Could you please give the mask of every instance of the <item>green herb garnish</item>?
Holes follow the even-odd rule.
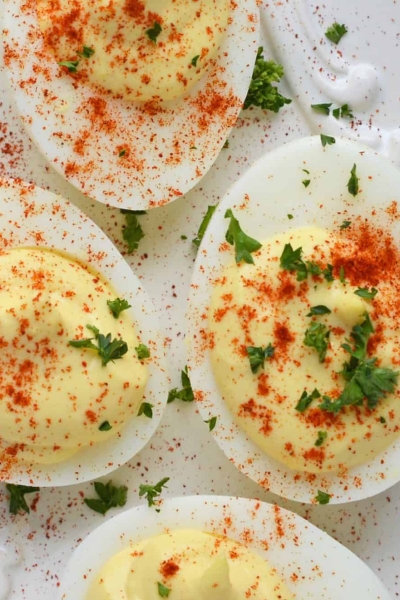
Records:
[[[255,264],[251,253],[255,252],[262,247],[261,243],[245,234],[241,228],[238,221],[234,216],[232,210],[228,209],[225,214],[225,218],[230,218],[230,223],[225,237],[227,242],[235,247],[235,257],[236,263],[240,263],[242,260],[249,264]]]
[[[300,247],[295,250],[294,251],[292,245],[289,243],[284,245],[284,249],[280,258],[280,267],[286,270],[291,271],[297,271],[297,280],[302,281],[306,279],[308,275],[308,271],[306,263],[302,259],[302,248]]]
[[[209,425],[209,429],[210,433],[215,427],[217,422],[217,416],[214,416],[209,419],[204,421],[205,423]]]
[[[306,179],[308,180],[302,180],[302,183],[306,189],[308,187],[311,181],[312,180]]]
[[[94,487],[99,498],[90,499],[84,498],[85,504],[94,511],[104,515],[112,508],[126,506],[128,488],[125,486],[121,486],[117,487],[113,485],[111,479],[106,485],[101,482],[94,482]]]
[[[317,389],[313,389],[315,390],[310,394],[308,394],[306,390],[304,390],[296,406],[295,405],[295,410],[302,413],[306,410],[313,400],[321,397],[320,393]]]
[[[154,22],[153,27],[146,30],[146,32],[145,32],[147,36],[152,42],[156,44],[157,43],[157,39],[162,30],[160,23],[156,22]]]
[[[322,505],[328,504],[330,501],[331,496],[329,494],[322,491],[318,490],[317,496],[315,498],[316,502]]]
[[[141,343],[140,343],[138,347],[135,347],[135,350],[137,354],[139,360],[141,360],[146,359],[150,357],[150,352],[149,348],[145,345]]]
[[[344,285],[346,285],[345,275],[345,271],[343,266],[341,266],[339,270],[339,278],[340,282]]]
[[[122,312],[132,307],[131,306],[126,300],[119,298],[114,299],[116,300],[108,300],[107,303],[115,319],[118,319],[121,313]]]
[[[41,491],[39,487],[32,487],[24,485],[10,484],[6,484],[6,488],[10,494],[9,509],[9,513],[16,515],[21,511],[30,514],[30,509],[25,499],[25,495],[28,494],[37,492]]]
[[[154,502],[154,499],[160,496],[162,492],[162,487],[166,487],[166,483],[171,479],[168,477],[161,479],[157,484],[153,485],[147,485],[141,484],[139,487],[139,498],[145,496],[149,507],[156,505],[156,502]]]
[[[216,206],[211,205],[207,207],[207,211],[202,221],[198,230],[196,238],[193,239],[192,242],[196,247],[199,247],[207,228],[212,217],[216,209]]]
[[[328,28],[325,33],[325,36],[332,42],[336,44],[338,44],[342,37],[346,34],[348,30],[344,24],[341,25],[335,22],[335,23]]]
[[[332,313],[330,309],[324,305],[317,305],[313,307],[311,307],[310,311],[307,315],[307,317],[322,315],[328,314]]]
[[[357,288],[357,289],[354,293],[360,297],[366,299],[374,299],[378,291],[376,288],[372,287],[370,291],[368,288]]]
[[[336,141],[334,137],[323,134],[320,134],[321,143],[324,148],[327,145],[331,145],[336,143]]]
[[[175,388],[169,391],[167,403],[172,403],[175,399],[179,399],[185,402],[190,402],[194,401],[194,396],[190,380],[188,374],[187,365],[181,373],[181,377],[182,389],[178,391],[177,388]]]
[[[380,423],[385,424],[388,422],[386,420],[382,415],[379,420],[380,420]]]
[[[306,346],[315,348],[318,354],[320,363],[324,362],[326,355],[328,347],[329,341],[330,331],[325,324],[314,322],[313,321],[307,330],[306,330],[304,339],[302,343]]]
[[[95,52],[96,51],[92,48],[84,45],[82,51],[77,51],[77,54],[83,58],[85,58],[87,59],[91,57]]]
[[[124,240],[128,245],[128,254],[132,253],[133,251],[137,249],[140,241],[145,235],[139,222],[137,217],[140,215],[146,214],[146,211],[133,211],[126,209],[121,209],[120,212],[125,215],[125,225],[122,230],[122,235]]]
[[[168,597],[171,591],[172,590],[159,582],[157,582],[158,592],[159,596],[164,598]]]
[[[358,195],[359,189],[359,179],[356,174],[356,164],[354,164],[352,170],[351,168],[351,173],[350,178],[347,184],[348,192],[354,196]]]
[[[121,157],[125,156],[126,152],[126,151],[127,150],[123,149],[119,152],[118,156]]]
[[[346,220],[345,219],[341,225],[340,224],[340,229],[342,230],[346,229],[351,225],[351,221]]]
[[[272,61],[266,61],[263,56],[263,47],[259,47],[252,76],[252,78],[246,98],[244,102],[243,108],[247,109],[252,105],[260,107],[265,110],[270,110],[276,113],[286,104],[290,104],[292,100],[284,97],[279,92],[277,87],[272,85],[273,82],[279,83],[284,74],[283,67]]]
[[[68,341],[70,345],[76,348],[86,348],[96,350],[101,359],[102,365],[105,366],[110,361],[114,362],[116,359],[120,359],[127,353],[128,349],[126,342],[121,339],[114,338],[112,341],[110,333],[105,336],[99,332],[98,328],[94,326],[89,325],[85,326],[94,333],[96,337],[92,338]],[[96,339],[97,345],[93,343],[92,339]]]
[[[275,351],[274,347],[269,343],[267,347],[258,347],[248,346],[246,349],[249,359],[251,369],[253,373],[257,372],[259,368],[264,369],[265,365],[265,360],[273,356]]]
[[[316,443],[315,441],[315,446],[319,447],[320,446],[321,446],[326,439],[328,434],[327,433],[326,431],[318,431],[317,438]]]
[[[201,55],[197,55],[193,57],[191,61],[191,65],[195,67],[197,67],[197,63],[200,56]]]
[[[352,113],[352,109],[347,105],[349,104],[345,104],[340,107],[333,110],[332,111],[333,116],[337,119],[346,117],[355,119],[353,114]]]
[[[97,428],[101,431],[109,431],[113,428],[112,427],[108,421],[105,421]]]
[[[152,419],[153,415],[153,404],[147,402],[143,402],[140,406],[138,411],[137,416],[141,416],[143,414],[148,418]]]
[[[312,104],[311,107],[315,112],[317,112],[321,113],[325,115],[329,115],[330,113],[330,109],[332,105],[332,103],[322,103],[318,104]]]
[[[80,62],[80,60],[76,60],[74,61],[64,61],[58,62],[58,65],[63,66],[67,68],[69,72],[74,73],[78,72],[77,71],[77,68]]]

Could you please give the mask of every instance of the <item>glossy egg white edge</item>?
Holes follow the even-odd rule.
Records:
[[[44,46],[37,19],[34,3],[21,0],[8,0],[4,6],[2,25],[3,29],[4,61],[18,110],[31,138],[57,171],[73,185],[87,195],[97,200],[120,208],[147,209],[173,200],[190,190],[206,173],[215,161],[239,114],[240,107],[227,105],[223,119],[214,119],[205,130],[197,122],[198,112],[192,104],[205,93],[208,85],[217,83],[221,94],[226,100],[232,94],[244,102],[252,75],[259,39],[259,11],[255,0],[245,0],[231,3],[231,14],[226,35],[217,55],[216,64],[185,97],[163,103],[163,114],[146,114],[138,103],[130,103],[94,92],[89,86],[73,87],[71,78],[67,75],[60,77],[60,68],[49,53],[43,58]],[[117,123],[118,135],[107,132],[96,131],[96,122],[91,122],[90,115],[77,112],[78,107],[93,94],[106,102],[109,118]],[[125,144],[134,143],[138,161],[145,159],[147,166],[143,173],[125,165],[115,148]],[[82,157],[72,150],[82,128],[89,132]],[[67,163],[75,164],[78,173],[64,173]],[[172,157],[168,163],[160,159],[160,151],[167,157]],[[63,140],[61,136],[69,136],[71,140]],[[178,138],[180,150],[175,149]]]
[[[92,267],[109,280],[119,295],[129,301],[132,307],[129,312],[140,341],[152,348],[151,357],[147,362],[149,377],[143,400],[154,405],[152,420],[143,415],[129,418],[120,433],[103,442],[82,450],[67,460],[51,465],[27,465],[22,462],[14,470],[9,482],[28,485],[37,485],[42,487],[70,485],[98,478],[116,469],[125,463],[143,448],[158,427],[165,407],[168,393],[168,381],[164,353],[164,336],[159,328],[156,308],[130,267],[100,228],[77,208],[59,196],[35,186],[16,181],[0,181],[0,211],[1,229],[0,244],[7,247],[38,246],[65,252]]]
[[[160,513],[146,506],[135,507],[111,519],[93,531],[77,548],[71,558],[61,579],[60,600],[83,600],[93,580],[107,560],[123,549],[142,540],[172,529],[195,529],[226,536],[244,544],[273,565],[298,599],[353,600],[362,596],[363,600],[390,600],[389,594],[374,573],[356,556],[325,533],[294,513],[273,505],[250,499],[219,496],[196,496],[163,500]]]
[[[395,239],[400,239],[400,220],[390,222],[385,210],[393,200],[400,203],[400,173],[392,163],[365,146],[342,138],[336,138],[336,144],[323,148],[318,135],[295,141],[267,154],[255,163],[221,200],[208,227],[197,256],[189,296],[187,315],[188,360],[190,376],[198,407],[204,420],[217,415],[217,424],[212,433],[216,441],[231,461],[244,473],[263,487],[285,498],[312,504],[319,489],[331,494],[330,504],[359,500],[379,493],[400,481],[400,439],[369,463],[351,469],[345,476],[325,473],[312,478],[289,469],[263,453],[237,425],[220,394],[213,376],[208,353],[202,340],[202,333],[207,326],[207,314],[212,292],[212,282],[233,256],[233,248],[228,252],[220,252],[219,247],[224,241],[229,222],[223,217],[227,209],[232,208],[244,231],[258,240],[264,240],[276,234],[309,225],[330,229],[336,221],[362,214],[369,215],[375,208],[374,223],[389,228]],[[354,162],[360,179],[360,193],[354,198],[347,192],[347,185]],[[306,188],[301,184],[305,176],[303,169],[309,170],[310,185]],[[288,212],[295,218],[288,221]]]

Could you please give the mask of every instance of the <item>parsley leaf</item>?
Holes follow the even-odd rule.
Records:
[[[110,421],[104,421],[99,427],[98,429],[101,431],[109,431],[113,428],[112,427],[109,422]]]
[[[336,44],[338,44],[341,39],[348,31],[345,25],[343,24],[341,25],[335,22],[335,23],[328,28],[325,33],[325,36],[332,42]]]
[[[317,305],[313,307],[311,307],[310,311],[307,315],[307,317],[322,315],[328,314],[332,313],[330,309],[324,305]]]
[[[191,65],[195,67],[197,67],[197,63],[200,56],[201,55],[198,55],[194,56],[191,60]]]
[[[95,52],[96,51],[92,48],[84,45],[82,51],[77,51],[77,55],[87,59],[91,57]]]
[[[380,416],[380,423],[385,424],[387,423],[386,419],[384,418],[386,417]]]
[[[225,149],[229,148],[229,141],[228,139],[224,142],[223,149]]]
[[[150,352],[149,348],[145,345],[141,343],[138,347],[135,347],[135,350],[137,354],[139,360],[141,360],[146,359],[150,357]]]
[[[94,482],[94,488],[99,498],[90,499],[88,498],[84,498],[85,504],[94,511],[104,515],[112,508],[126,506],[128,488],[125,486],[121,486],[117,487],[113,485],[111,479],[106,485],[101,482]]]
[[[321,396],[320,392],[316,389],[314,389],[312,393],[308,394],[306,390],[304,390],[296,406],[295,405],[295,410],[302,413],[307,409],[314,399],[318,398],[322,397]]]
[[[154,499],[161,495],[163,487],[166,487],[166,483],[171,479],[168,477],[161,479],[157,484],[153,485],[147,485],[141,484],[139,487],[139,498],[145,496],[149,507],[156,505],[156,502],[154,502]]]
[[[294,251],[291,243],[285,244],[284,249],[280,258],[280,267],[286,270],[291,271],[297,271],[297,280],[302,281],[306,279],[308,275],[307,265],[305,263],[301,258],[302,254],[302,248],[300,247],[295,250]]]
[[[128,245],[128,254],[132,253],[133,251],[137,249],[140,241],[145,235],[139,222],[137,216],[139,215],[146,214],[146,211],[133,211],[126,209],[121,209],[121,213],[125,215],[125,225],[122,230],[122,235],[124,240]]]
[[[324,277],[327,282],[331,282],[334,280],[333,273],[333,266],[329,264],[328,264],[326,268],[322,270],[322,273]]]
[[[320,363],[324,362],[326,355],[328,347],[329,341],[330,331],[325,324],[318,323],[314,321],[306,331],[303,343],[306,346],[315,348],[318,353]]]
[[[352,109],[347,105],[349,104],[345,104],[338,108],[334,109],[332,112],[333,116],[337,119],[345,117],[348,117],[354,119],[354,115],[352,113]]]
[[[19,511],[23,511],[30,514],[30,509],[25,499],[25,495],[30,493],[34,493],[40,491],[40,488],[14,484],[6,484],[6,488],[10,494],[9,511],[12,514],[17,515]]]
[[[327,433],[326,431],[318,431],[317,438],[316,443],[315,441],[315,446],[320,447],[326,439],[328,434]]]
[[[58,62],[59,67],[60,66],[63,66],[67,68],[69,72],[74,73],[78,72],[77,71],[77,68],[80,62],[80,60],[77,60],[73,61],[62,61]]]
[[[378,291],[376,288],[372,287],[370,291],[368,288],[357,288],[357,289],[354,293],[357,295],[362,298],[369,299],[374,299]]]
[[[158,592],[159,596],[164,598],[169,596],[171,589],[159,582],[157,582]]]
[[[322,505],[328,504],[330,501],[331,496],[328,493],[318,490],[317,496],[315,498],[316,502]]]
[[[121,151],[120,149],[118,156],[121,157],[125,156],[126,152],[125,148],[124,150],[123,148]]]
[[[359,190],[359,179],[356,174],[356,164],[354,164],[352,170],[351,168],[351,173],[350,178],[347,184],[347,186],[349,193],[353,195],[354,197],[358,194]]]
[[[216,206],[212,205],[208,206],[207,211],[202,221],[198,230],[196,238],[193,239],[192,242],[196,247],[199,247],[208,226],[212,216],[216,210]]]
[[[323,114],[328,115],[330,114],[330,108],[332,105],[332,103],[322,103],[318,104],[311,104],[311,108],[315,111]]]
[[[157,39],[162,30],[160,23],[156,22],[154,22],[153,27],[146,30],[146,32],[145,32],[147,36],[152,42],[156,44],[157,43]]]
[[[341,266],[339,270],[339,279],[342,284],[346,285],[345,275],[345,271],[343,266]]]
[[[95,327],[90,325],[85,326],[95,334],[95,338],[89,338],[78,340],[71,340],[67,343],[76,348],[87,348],[96,350],[101,358],[102,364],[104,366],[110,361],[114,362],[116,359],[120,359],[123,355],[127,353],[128,349],[126,342],[121,339],[114,338],[112,341],[110,332],[106,337]],[[97,341],[97,346],[91,341],[94,339]]]
[[[302,180],[302,183],[306,189],[308,187],[311,181],[312,180],[306,179],[308,180]]]
[[[148,418],[152,419],[153,415],[153,411],[152,409],[154,405],[150,403],[146,402],[142,402],[140,406],[138,411],[137,416],[141,416],[143,414]]]
[[[280,94],[277,87],[272,85],[273,82],[279,83],[284,74],[283,67],[272,61],[266,61],[263,56],[263,47],[259,47],[252,76],[252,78],[246,98],[244,102],[243,108],[247,109],[252,105],[260,107],[265,110],[270,110],[276,113],[286,104],[290,104],[292,100],[286,98]]]
[[[253,373],[256,373],[260,367],[264,370],[265,364],[265,359],[270,358],[274,355],[275,350],[273,346],[269,343],[267,347],[263,348],[259,347],[248,346],[246,349],[249,359],[251,369]]]
[[[321,143],[324,148],[327,145],[331,145],[336,143],[336,141],[334,137],[323,134],[320,134]]]
[[[167,403],[172,403],[175,399],[179,399],[185,402],[190,402],[194,401],[194,396],[190,380],[188,374],[187,365],[181,373],[181,377],[182,389],[178,391],[177,388],[175,388],[169,391]]]
[[[363,322],[354,326],[351,333],[354,344],[352,348],[348,342],[341,345],[351,356],[350,361],[344,363],[341,373],[347,383],[343,391],[335,401],[324,395],[323,401],[318,407],[329,412],[338,413],[344,406],[355,405],[361,405],[366,398],[368,409],[374,409],[380,400],[386,397],[386,393],[393,393],[398,382],[398,373],[389,368],[376,367],[377,357],[366,358],[368,341],[374,329],[368,313],[365,313],[365,317]]]
[[[240,263],[242,260],[249,264],[255,264],[251,253],[255,252],[261,248],[262,244],[256,240],[248,236],[242,230],[237,219],[235,218],[231,209],[228,209],[225,214],[225,218],[230,218],[230,223],[225,238],[228,243],[235,246],[235,257],[236,263]]]
[[[131,306],[126,300],[118,298],[114,299],[116,300],[108,300],[107,303],[115,319],[118,319],[122,311],[129,309]]]
[[[215,427],[217,422],[217,416],[213,416],[215,417],[211,417],[209,420],[205,420],[204,422],[209,425],[209,429],[210,433]]]
[[[340,229],[342,230],[346,229],[351,225],[351,221],[346,220],[345,219],[341,225],[340,224]]]

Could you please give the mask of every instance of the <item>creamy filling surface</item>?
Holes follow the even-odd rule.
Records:
[[[288,600],[295,598],[272,566],[245,546],[227,538],[196,530],[175,530],[135,544],[112,557],[104,566],[95,579],[85,600],[157,600],[161,597],[167,597],[171,600]]]
[[[264,242],[261,249],[254,255],[254,264],[232,263],[225,267],[215,284],[209,314],[210,357],[216,383],[236,422],[265,453],[294,470],[310,472],[336,471],[370,461],[398,437],[400,430],[399,391],[397,387],[370,410],[365,399],[356,406],[347,406],[336,413],[319,408],[325,394],[333,401],[339,398],[347,383],[342,373],[345,363],[352,357],[341,345],[347,343],[354,348],[353,327],[364,323],[367,313],[375,329],[368,339],[366,358],[376,357],[378,366],[398,372],[400,360],[398,292],[398,251],[382,232],[371,233],[370,227],[354,223],[354,232],[330,232],[315,228],[305,228],[278,235]],[[313,261],[325,270],[330,263],[333,268],[333,281],[327,281],[322,274],[297,281],[297,273],[284,270],[279,263],[285,244],[291,243],[293,250],[302,247],[303,261]],[[315,327],[325,327],[327,345],[325,357],[314,347],[305,344],[306,332]],[[271,345],[274,355],[265,357],[265,364],[252,373],[248,348],[266,348]],[[309,396],[315,389],[319,393],[303,411],[295,409],[305,391]],[[364,287],[378,290],[374,299],[362,298],[355,291]],[[322,314],[310,314],[312,307],[325,307]]]
[[[55,56],[58,62],[70,61],[69,70],[75,78],[101,87],[120,97],[133,101],[144,101],[154,99],[170,100],[183,95],[202,77],[215,57],[224,37],[228,23],[230,0],[87,0],[37,0],[37,15],[46,46]]]
[[[68,256],[44,249],[17,248],[0,253],[0,340],[1,356],[0,383],[0,436],[3,458],[31,461],[35,463],[51,463],[64,460],[82,448],[105,440],[116,435],[131,416],[136,414],[147,382],[147,366],[138,358],[135,348],[140,344],[133,324],[126,311],[122,312],[118,319],[114,319],[106,300],[115,300],[117,294],[109,283],[97,273]],[[72,347],[68,341],[89,338],[97,345],[93,331],[87,329],[87,325],[97,327],[102,335],[111,334],[111,339],[121,339],[127,343],[128,352],[120,358],[103,365],[97,350]]]

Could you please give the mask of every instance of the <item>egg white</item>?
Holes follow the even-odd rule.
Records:
[[[244,544],[272,564],[298,599],[351,600],[361,597],[365,600],[390,600],[389,594],[373,572],[357,557],[346,548],[313,525],[294,513],[269,504],[250,499],[218,496],[191,496],[164,500],[159,513],[146,506],[134,507],[109,520],[93,531],[75,550],[62,576],[59,600],[83,600],[93,580],[105,563],[116,553],[142,540],[172,529],[197,529],[228,537]]]
[[[1,244],[6,240],[13,246],[45,247],[65,252],[91,266],[103,275],[132,307],[129,311],[140,340],[147,345],[151,339],[151,357],[147,362],[149,378],[145,391],[145,401],[153,404],[153,418],[138,416],[129,418],[120,433],[104,442],[82,450],[65,461],[48,465],[38,465],[15,461],[7,482],[41,487],[71,485],[100,477],[120,467],[142,449],[152,436],[160,422],[166,404],[168,385],[163,346],[163,337],[159,328],[155,306],[126,262],[104,233],[82,211],[59,196],[35,186],[18,182],[0,180],[0,212],[2,216]]]
[[[259,12],[255,0],[245,0],[231,3],[231,14],[226,36],[219,50],[215,65],[194,87],[187,96],[162,103],[163,111],[157,114],[143,112],[141,103],[132,103],[95,92],[89,86],[79,85],[74,89],[72,78],[61,71],[53,56],[45,50],[34,7],[35,3],[22,0],[9,0],[4,7],[3,16],[5,66],[14,93],[16,104],[30,136],[55,169],[72,184],[87,195],[97,200],[120,208],[147,209],[167,203],[186,193],[202,178],[215,161],[240,111],[240,104],[231,105],[228,99],[224,117],[211,116],[207,128],[203,129],[197,121],[202,112],[194,104],[203,96],[210,97],[210,88],[226,100],[233,95],[243,103],[251,80],[259,38]],[[92,95],[105,100],[106,112],[117,127],[108,131],[97,130],[86,110],[78,110]],[[82,128],[90,132],[82,156],[74,150],[74,143],[78,141]],[[133,148],[134,162],[127,156],[120,157],[118,149]]]
[[[215,439],[230,460],[244,473],[263,487],[286,498],[312,504],[319,489],[331,495],[330,503],[342,503],[366,498],[382,492],[400,480],[400,439],[369,463],[351,469],[345,474],[329,473],[317,474],[313,480],[306,474],[291,470],[264,454],[246,435],[234,421],[231,413],[221,397],[212,373],[208,352],[204,347],[201,332],[208,325],[202,316],[207,313],[212,291],[212,282],[233,254],[233,248],[228,252],[220,252],[220,246],[225,240],[225,234],[229,223],[224,217],[226,210],[231,207],[245,233],[259,240],[264,240],[282,232],[308,225],[331,229],[338,222],[360,215],[371,218],[371,212],[374,208],[373,224],[390,230],[396,240],[400,235],[400,220],[389,220],[386,210],[393,201],[400,203],[400,172],[387,160],[366,146],[341,138],[336,138],[336,144],[322,148],[319,135],[295,141],[265,155],[245,173],[221,201],[206,232],[197,256],[191,287],[187,316],[188,360],[192,385],[203,420],[217,415],[217,424],[212,433]],[[353,163],[356,163],[361,191],[355,198],[348,193],[347,184]],[[312,181],[306,189],[301,181],[306,178]],[[287,214],[292,214],[294,218],[289,220]]]

